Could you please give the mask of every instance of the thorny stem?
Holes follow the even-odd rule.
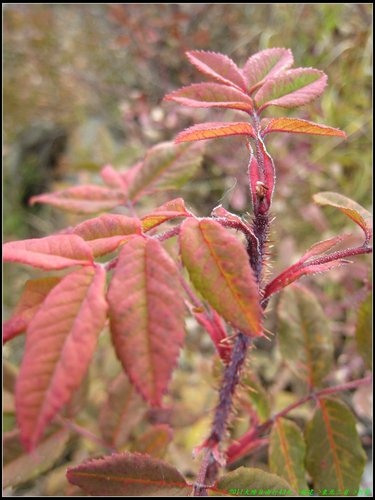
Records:
[[[274,415],[268,420],[262,424],[256,426],[243,435],[239,440],[228,449],[227,458],[229,464],[244,456],[247,452],[249,446],[253,443],[270,428],[275,421],[291,412],[293,410],[311,400],[315,400],[321,397],[356,388],[371,383],[372,379],[372,375],[342,384],[316,391],[312,391],[304,397],[293,403]],[[259,440],[259,444],[263,445],[263,440]],[[250,448],[253,452],[255,446]]]

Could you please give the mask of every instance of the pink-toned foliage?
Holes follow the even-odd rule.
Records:
[[[252,376],[244,382],[249,394],[243,405],[249,415],[250,429],[223,451],[222,440],[226,435],[233,394],[239,381],[249,345],[264,339],[263,322],[270,297],[304,276],[324,272],[349,263],[348,258],[370,252],[371,216],[362,206],[337,193],[325,192],[314,195],[316,203],[338,208],[362,229],[366,239],[360,247],[333,250],[349,238],[345,233],[316,243],[295,263],[270,280],[265,272],[271,220],[272,197],[276,186],[276,168],[264,142],[270,132],[284,132],[346,138],[342,130],[296,118],[261,118],[262,111],[273,106],[288,108],[305,105],[322,95],[328,78],[322,71],[311,68],[291,68],[294,62],[290,49],[270,48],[251,56],[240,69],[229,57],[215,52],[193,51],[187,53],[188,60],[212,82],[191,84],[167,95],[165,99],[192,107],[232,109],[247,114],[248,121],[212,122],[195,125],[179,133],[174,143],[166,141],[151,148],[143,160],[121,171],[108,164],[100,172],[106,187],[89,184],[31,197],[30,203],[45,203],[70,212],[98,215],[62,232],[41,238],[4,243],[3,260],[61,274],[28,281],[12,317],[4,323],[4,342],[26,332],[25,351],[16,384],[16,412],[22,445],[31,453],[49,443],[45,436],[67,408],[70,416],[95,351],[99,335],[108,324],[110,342],[123,369],[110,386],[98,422],[105,448],[120,450],[149,407],[161,412],[185,338],[185,319],[190,313],[209,335],[225,372],[210,435],[199,448],[204,454],[198,480],[190,485],[178,470],[160,459],[174,435],[168,424],[162,421],[137,436],[139,453],[119,453],[82,463],[68,470],[67,479],[91,495],[183,496],[187,495],[226,494],[233,488],[278,488],[291,495],[305,485],[304,444],[297,426],[282,418],[292,407],[271,418],[268,403],[257,378]],[[295,284],[283,291],[277,312],[280,323],[280,348],[288,366],[312,390],[294,406],[314,398],[318,407],[307,429],[307,469],[315,485],[322,485],[321,479],[340,488],[358,487],[364,462],[363,453],[350,410],[337,401],[326,399],[328,389],[320,389],[331,369],[333,346],[331,339],[322,332],[326,319],[314,294]],[[189,210],[181,197],[170,200],[139,217],[136,203],[148,195],[179,188],[192,177],[202,162],[205,144],[200,140],[243,135],[249,149],[248,178],[253,220],[233,214],[220,205],[213,209],[210,217],[199,218]],[[219,468],[269,443],[264,433],[272,428],[269,451],[270,473],[257,468],[240,468],[217,479]],[[323,458],[316,443],[320,442],[334,465],[323,474],[318,465]],[[177,253],[163,242],[176,236]],[[344,443],[345,428],[351,436],[351,450]],[[334,421],[344,415],[336,433]],[[115,209],[121,213],[100,213]]]

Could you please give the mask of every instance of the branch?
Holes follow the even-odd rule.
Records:
[[[299,406],[301,406],[310,400],[315,400],[320,397],[356,388],[371,383],[372,379],[372,375],[369,376],[332,387],[327,388],[316,391],[312,391],[307,395],[293,403],[274,415],[264,423],[256,426],[251,429],[246,433],[235,443],[230,446],[227,452],[227,462],[230,464],[242,457],[247,453],[264,444],[264,438],[259,439],[259,436],[265,434],[277,419],[283,417]]]

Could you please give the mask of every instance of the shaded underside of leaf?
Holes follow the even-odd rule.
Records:
[[[191,281],[200,293],[223,318],[245,334],[251,336],[262,334],[261,323],[261,310],[260,310],[257,284],[248,260],[248,256],[242,244],[229,231],[222,227],[219,223],[209,219],[198,220],[190,218],[183,222],[180,233],[180,243],[182,260],[189,273]]]
[[[283,291],[277,309],[279,332],[278,336],[280,349],[283,359],[297,377],[301,378],[311,387],[318,387],[331,368],[333,360],[333,342],[328,320],[316,297],[304,287],[293,284]]]
[[[307,469],[313,479],[315,489],[334,489],[343,493],[344,489],[349,489],[349,494],[354,495],[359,486],[366,461],[366,456],[356,429],[356,421],[354,416],[344,403],[332,398],[323,398],[319,400],[319,407],[316,411],[313,418],[306,427],[306,463]]]
[[[142,230],[145,232],[169,220],[179,217],[184,217],[191,216],[191,214],[186,208],[184,200],[181,198],[177,198],[167,202],[159,207],[155,209],[149,214],[145,215],[141,220]]]
[[[291,486],[282,478],[274,474],[266,472],[260,469],[243,467],[240,467],[234,471],[227,473],[218,481],[213,490],[213,495],[217,489],[219,493],[225,493],[230,496],[290,496],[293,492]]]
[[[163,458],[167,451],[168,446],[173,437],[173,432],[171,426],[164,424],[157,424],[149,429],[136,439],[132,446],[132,451],[149,455],[156,458]]]
[[[221,122],[209,122],[207,123],[199,124],[188,128],[178,134],[175,140],[176,143],[191,141],[196,141],[230,136],[239,135],[243,135],[253,137],[255,137],[255,131],[250,123],[242,122],[225,123]]]
[[[233,61],[227,56],[223,54],[210,51],[188,51],[186,54],[190,62],[200,71],[208,76],[213,78],[219,82],[228,85],[235,86],[243,90],[246,90],[246,83],[241,71]]]
[[[204,108],[207,107],[220,107],[241,110],[247,112],[253,111],[253,101],[247,94],[235,88],[230,87],[217,83],[199,83],[186,86],[169,94],[164,98],[167,100],[172,100],[181,104],[192,107]]]
[[[322,71],[311,68],[298,68],[283,72],[268,80],[264,84],[255,95],[255,101],[261,110],[268,106],[273,105],[284,107],[294,107],[304,105],[309,103],[322,94],[327,82],[327,77]]]
[[[201,164],[203,157],[204,144],[200,143],[186,144],[181,144],[177,145],[171,142],[164,142],[150,149],[143,163],[141,168],[138,168],[130,186],[128,194],[130,199],[134,200],[141,194],[155,190],[166,189],[173,189],[178,188],[185,184],[195,173]]]
[[[337,208],[350,218],[363,229],[367,239],[372,238],[372,214],[356,202],[339,193],[331,192],[320,192],[313,195],[313,198],[316,203],[320,205],[328,205]]]
[[[269,458],[270,468],[272,472],[284,478],[292,487],[295,491],[299,491],[303,489],[307,489],[307,484],[305,476],[304,462],[305,458],[305,445],[302,433],[297,425],[289,419],[279,418],[274,421],[270,437]]]
[[[24,289],[11,318],[3,323],[3,341],[4,343],[13,338],[17,335],[25,331],[30,321],[48,294],[52,289],[60,280],[61,278],[53,277],[40,278],[42,279],[28,280],[25,284]]]
[[[99,420],[99,424],[102,435],[108,444],[118,449],[122,447],[126,442],[132,430],[140,421],[143,417],[146,411],[146,407],[142,399],[134,387],[129,381],[125,374],[122,371],[109,386],[108,391],[108,397],[101,409]]]
[[[70,435],[70,431],[66,429],[62,429],[49,436],[36,447],[32,454],[22,452],[6,464],[3,469],[3,488],[20,484],[30,480],[40,475],[47,470],[51,468],[64,452]],[[4,435],[4,453],[6,456],[8,443],[7,436]],[[18,432],[15,438],[19,444]]]
[[[262,120],[263,136],[271,132],[279,132],[296,133],[327,136],[334,136],[346,138],[346,133],[338,129],[306,120],[294,118],[283,117],[281,118],[275,118],[270,120],[268,119]]]
[[[27,332],[25,352],[16,386],[16,401],[17,417],[21,432],[21,438],[27,449],[32,449],[40,438],[47,424],[70,399],[73,393],[79,386],[85,374],[96,346],[97,338],[105,323],[107,306],[104,299],[105,271],[100,267],[85,267],[67,275],[51,291],[29,324]]]
[[[10,262],[17,262],[40,268],[47,270],[56,270],[78,265],[90,264],[93,260],[93,255],[91,249],[83,239],[77,235],[67,234],[65,235],[56,235],[39,238],[23,240],[5,243],[3,246],[3,260]]]
[[[161,405],[161,399],[167,388],[173,370],[177,362],[179,352],[184,336],[184,304],[181,292],[177,267],[159,241],[134,235],[134,238],[123,246],[109,289],[108,296],[112,337],[117,355],[130,379],[145,399],[152,405]]]
[[[121,244],[121,242],[127,239],[128,235],[141,233],[141,224],[139,219],[117,214],[107,214],[85,221],[78,225],[73,229],[73,233],[81,237],[87,242],[88,246],[92,249],[94,256],[100,256],[113,251]]]
[[[91,460],[67,470],[67,477],[69,481],[83,489],[86,493],[96,496],[180,496],[190,495],[191,489],[181,474],[172,466],[158,459],[136,453],[124,453]]]
[[[90,185],[82,185],[73,187],[54,193],[47,193],[32,197],[29,204],[42,203],[48,204],[69,212],[88,214],[109,210],[126,202],[126,197],[122,190],[105,188],[100,186]]]
[[[294,61],[292,53],[290,49],[280,48],[273,48],[269,49],[266,49],[259,52],[250,57],[245,64],[242,70],[246,80],[248,92],[252,92],[259,84],[268,78],[272,77],[282,71],[291,67]]]

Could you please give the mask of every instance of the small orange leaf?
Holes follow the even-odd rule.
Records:
[[[195,141],[238,135],[244,135],[252,137],[255,137],[255,132],[251,124],[244,122],[223,123],[217,122],[207,122],[209,123],[199,124],[188,128],[178,134],[175,140],[176,143],[191,141]]]
[[[294,118],[290,118],[282,117],[284,118],[266,119],[262,120],[263,136],[271,132],[277,132],[298,133],[314,135],[333,136],[346,138],[346,133],[338,129],[306,120]]]

